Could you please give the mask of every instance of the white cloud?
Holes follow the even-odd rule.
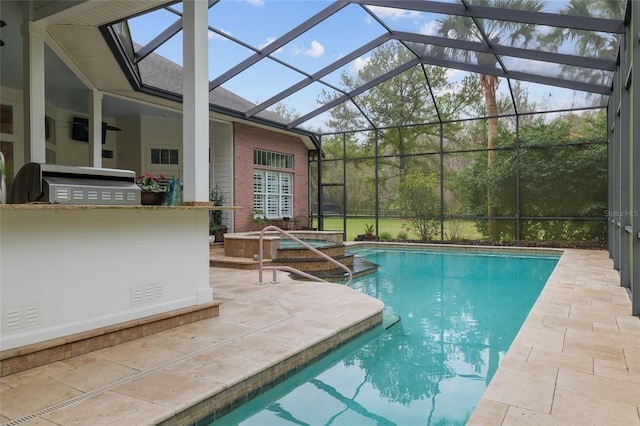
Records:
[[[351,63],[351,71],[354,76],[358,74],[358,72],[364,68],[370,60],[370,57],[365,58],[361,57],[359,57]]]
[[[438,30],[440,25],[436,20],[423,24],[421,28],[419,29],[419,33],[425,35],[438,35]]]
[[[310,56],[314,58],[316,58],[324,54],[325,50],[323,45],[318,42],[314,40],[311,44],[310,48],[303,51],[302,53],[305,55]]]
[[[403,19],[413,19],[420,16],[420,12],[401,9],[381,7],[374,6],[370,6],[370,8],[375,14],[381,18],[388,18],[392,20],[397,21]]]
[[[263,6],[264,4],[264,0],[246,0],[247,2],[248,3],[254,6]]]
[[[276,38],[272,37],[267,37],[265,43],[258,45],[258,48],[261,49],[265,48],[267,46],[276,40]],[[280,54],[283,52],[282,48],[279,48],[273,53]]]

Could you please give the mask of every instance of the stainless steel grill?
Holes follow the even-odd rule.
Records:
[[[63,204],[100,205],[140,205],[140,189],[135,182],[135,172],[128,170],[84,167],[77,167],[35,163],[27,163],[17,172],[11,193],[11,203],[45,202]]]

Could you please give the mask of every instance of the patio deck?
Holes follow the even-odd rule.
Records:
[[[257,271],[211,268],[211,284],[216,299],[222,301],[220,316],[180,327],[99,351],[0,378],[0,420],[7,425],[114,425],[188,424],[204,411],[222,400],[238,402],[264,370],[285,372],[292,366],[286,360],[308,358],[321,353],[336,334],[358,332],[376,323],[381,307],[380,302],[338,284],[316,284],[292,281],[280,273],[281,284],[256,286]],[[554,424],[563,425],[607,424],[640,425],[640,318],[630,316],[631,305],[627,291],[617,285],[619,277],[605,251],[566,250],[471,418],[470,425]]]

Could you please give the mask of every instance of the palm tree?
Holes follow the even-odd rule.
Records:
[[[459,40],[489,42],[493,45],[504,43],[516,47],[526,47],[536,39],[536,25],[497,20],[475,19],[475,25],[469,25],[469,17],[450,15],[440,21],[439,34],[444,37]],[[493,161],[493,142],[498,133],[498,105],[496,97],[496,90],[500,81],[497,76],[489,74],[480,74],[480,81],[484,94],[487,122],[487,139],[488,157],[487,164],[490,168]],[[443,53],[453,60],[470,61],[473,57],[478,65],[489,68],[495,68],[499,59],[494,55],[466,50],[445,48]],[[541,11],[545,5],[542,1],[534,0],[480,0],[472,2],[476,5],[509,8],[531,11]],[[494,241],[498,239],[498,231],[494,220],[489,219],[489,237]],[[488,216],[492,217],[493,213],[490,192],[488,198]],[[501,37],[505,37],[504,41]]]
[[[539,37],[538,41],[545,50],[556,51],[563,44],[570,43],[575,46],[575,52],[578,56],[601,58],[615,60],[619,51],[620,35],[557,27],[553,31]],[[598,18],[621,19],[624,15],[627,2],[616,0],[571,0],[560,13],[571,15]],[[610,80],[610,72],[585,68],[563,66],[563,71],[576,80],[597,84],[608,85]]]

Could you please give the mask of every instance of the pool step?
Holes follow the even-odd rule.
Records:
[[[344,265],[348,266],[352,273],[353,278],[355,278],[374,273],[378,270],[378,265],[358,256],[355,256],[348,252],[354,262],[350,265]],[[326,281],[335,282],[341,282],[345,281],[345,271],[332,265],[330,269],[310,271],[301,269],[302,271],[313,275]],[[289,275],[294,279],[303,280],[309,280],[293,273]]]
[[[305,272],[320,271],[335,269],[336,265],[332,263],[328,260],[320,257],[313,253],[308,253],[310,257],[288,258],[278,258],[272,260],[272,265],[283,265],[290,266]],[[354,264],[354,255],[350,253],[342,253],[344,254],[330,256],[331,258],[345,266],[350,267]]]
[[[383,326],[386,330],[387,329],[395,325],[400,322],[400,317],[397,315],[393,313],[386,310],[383,310]]]

